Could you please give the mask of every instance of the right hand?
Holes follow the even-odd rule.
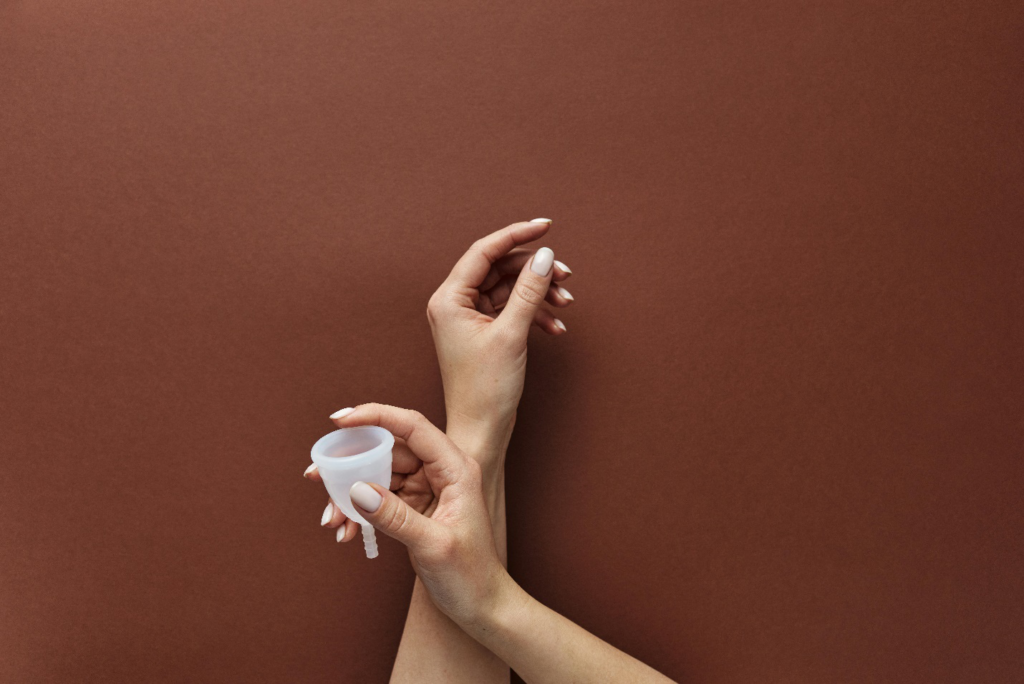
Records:
[[[363,516],[376,528],[406,545],[415,571],[438,608],[459,624],[471,622],[491,607],[511,579],[499,559],[482,490],[480,465],[465,454],[443,433],[418,412],[379,404],[363,404],[333,422],[341,428],[370,425],[383,427],[405,442],[414,455],[422,461],[422,470],[434,495],[435,507],[425,516],[386,488],[375,484],[355,483],[350,492],[353,503]]]

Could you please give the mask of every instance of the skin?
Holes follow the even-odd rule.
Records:
[[[422,470],[437,502],[429,517],[414,510],[406,501],[382,487],[358,483],[353,486],[353,499],[362,514],[376,528],[406,545],[415,571],[435,606],[461,629],[531,683],[628,681],[633,682],[670,682],[663,675],[603,641],[536,601],[510,577],[499,557],[484,498],[481,465],[417,412],[379,404],[366,404],[334,422],[341,428],[376,424],[403,438],[412,452],[423,461]],[[371,487],[380,500],[359,505],[359,487]]]
[[[396,436],[391,493],[373,485],[384,498],[379,510],[363,515],[379,529],[407,544],[417,576],[406,623],[392,675],[391,682],[509,682],[509,665],[527,681],[670,681],[533,600],[511,579],[506,570],[504,461],[525,379],[527,340],[531,326],[556,337],[566,332],[543,304],[562,308],[572,303],[572,296],[558,284],[572,273],[559,261],[544,275],[530,269],[536,252],[521,246],[544,236],[551,224],[546,220],[511,225],[474,243],[431,298],[427,310],[444,384],[448,420],[446,436],[417,413],[384,405],[366,404],[333,421],[340,427],[381,424]],[[337,541],[353,540],[359,528],[329,502],[323,525],[337,530]],[[313,465],[304,474],[311,480],[321,479]]]

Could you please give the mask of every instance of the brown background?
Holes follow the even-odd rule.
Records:
[[[0,2],[0,222],[0,435],[0,682],[217,681],[385,681],[399,638],[412,577],[403,549],[388,539],[373,563],[317,526],[326,495],[300,476],[332,410],[372,399],[416,408],[443,424],[440,384],[424,311],[427,298],[472,239],[514,221],[549,215],[556,222],[547,242],[574,271],[566,337],[532,339],[528,383],[508,463],[511,571],[531,593],[599,635],[683,682],[1009,682],[1024,679],[1023,300],[1024,10],[1019,3],[427,2]]]

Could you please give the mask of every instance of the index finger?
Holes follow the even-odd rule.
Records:
[[[386,429],[396,437],[404,440],[413,454],[422,461],[431,479],[440,478],[443,484],[454,482],[462,464],[463,455],[444,433],[418,412],[384,404],[370,403],[357,406],[343,415],[334,414],[333,421],[340,428],[367,425],[379,426]]]
[[[537,239],[546,233],[552,222],[548,219],[535,219],[529,222],[515,223],[476,241],[455,265],[448,279],[450,284],[460,287],[476,288],[482,283],[495,262],[516,247]]]

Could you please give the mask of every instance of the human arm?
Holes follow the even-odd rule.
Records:
[[[426,311],[435,342],[445,390],[448,436],[480,465],[487,512],[500,561],[506,563],[504,459],[525,377],[527,335],[532,325],[555,337],[565,332],[565,326],[541,306],[544,301],[559,308],[570,305],[573,296],[554,282],[566,280],[572,272],[547,249],[537,251],[522,247],[546,234],[551,223],[544,218],[515,224],[475,241],[431,298]],[[508,682],[509,667],[439,611],[417,577],[392,675],[392,682]],[[322,524],[338,530],[338,541],[349,541],[357,536],[357,527],[329,502]],[[390,488],[405,498],[410,485],[419,482],[405,474],[400,482],[397,472]],[[305,476],[318,481],[316,469],[311,466]],[[404,449],[404,442],[399,437],[396,449]]]
[[[376,485],[357,483],[350,492],[353,502],[371,525],[408,546],[411,560],[423,587],[439,610],[468,635],[512,667],[527,683],[628,681],[633,682],[670,682],[667,678],[537,602],[512,580],[499,558],[491,527],[486,517],[481,468],[442,433],[416,412],[375,404],[365,404],[334,422],[340,426],[378,425],[405,439],[415,456],[423,460],[422,470],[436,498],[436,507],[427,517],[411,508],[401,498]]]
[[[506,564],[506,532],[504,475],[504,459],[524,381],[527,337],[531,324],[555,336],[565,331],[541,305],[543,299],[556,306],[567,306],[573,299],[564,289],[551,283],[569,277],[569,269],[546,254],[541,274],[530,268],[535,252],[521,247],[547,233],[550,220],[514,224],[475,242],[430,299],[427,310],[445,390],[448,437],[480,466],[484,496],[499,561]],[[392,682],[508,682],[509,666],[465,632],[431,601],[422,581],[417,577],[392,675]]]

